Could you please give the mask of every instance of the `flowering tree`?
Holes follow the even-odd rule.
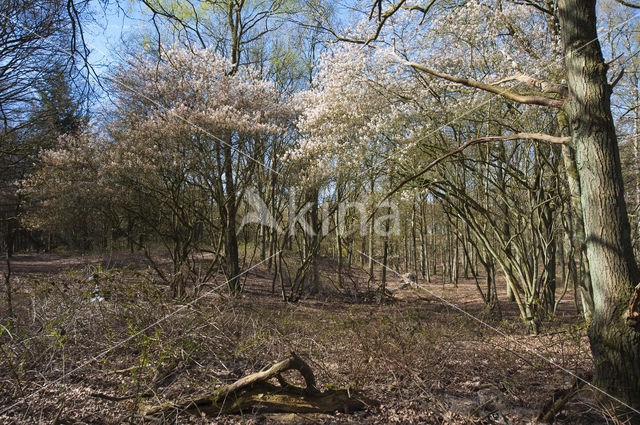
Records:
[[[253,69],[241,68],[234,74],[232,63],[207,49],[191,49],[174,46],[164,49],[158,60],[143,52],[130,58],[117,69],[109,79],[115,106],[100,136],[88,133],[83,135],[85,143],[78,142],[63,152],[52,152],[49,156],[52,167],[43,169],[43,174],[56,169],[64,179],[67,160],[81,154],[95,156],[96,171],[88,179],[96,184],[96,190],[106,189],[120,216],[126,220],[132,220],[167,246],[173,261],[172,279],[175,295],[182,296],[184,282],[198,272],[191,258],[200,248],[217,252],[223,247],[223,269],[229,281],[229,289],[234,293],[240,289],[238,281],[239,265],[236,225],[238,205],[243,191],[258,164],[254,158],[261,157],[292,116],[289,108],[278,100],[272,85],[264,80]],[[62,165],[54,166],[57,157]]]
[[[315,88],[298,96],[304,108],[298,125],[304,136],[289,157],[314,164],[313,176],[337,170],[357,180],[365,176],[378,181],[388,191],[393,188],[393,176],[398,173],[404,179],[419,171],[427,161],[452,149],[464,140],[507,128],[506,132],[531,134],[541,127],[557,127],[554,114],[541,114],[539,108],[530,106],[503,108],[486,101],[487,96],[441,78],[434,78],[401,65],[413,58],[436,63],[447,72],[462,69],[466,79],[489,78],[505,85],[521,81],[538,84],[541,72],[552,59],[558,40],[548,36],[529,43],[528,50],[515,61],[517,50],[499,36],[511,28],[518,44],[518,34],[535,22],[541,27],[548,24],[539,14],[523,14],[523,6],[506,5],[496,13],[487,3],[468,2],[448,14],[432,19],[424,32],[405,14],[390,22],[378,35],[381,46],[375,49],[353,44],[339,46],[324,56]],[[547,160],[532,161],[544,151],[524,144],[512,144],[506,148],[504,159],[477,149],[456,163],[437,166],[430,175],[421,175],[416,187],[429,188],[432,195],[450,205],[445,210],[467,226],[467,233],[478,242],[476,250],[483,249],[505,273],[522,315],[534,332],[542,310],[542,299],[546,299],[550,310],[554,309],[555,259],[554,221],[550,207],[557,196],[553,179],[541,178],[550,168]],[[399,39],[397,34],[412,33],[420,29],[419,34]],[[395,40],[395,46],[386,48],[382,41]],[[522,70],[535,72],[536,78],[525,75]],[[365,22],[352,36],[366,30]],[[451,30],[453,23],[460,26],[460,31]],[[441,45],[452,46],[443,53]],[[551,152],[547,149],[544,154],[550,160]],[[455,267],[449,267],[455,280]],[[496,44],[501,49],[494,55]],[[448,260],[458,257],[455,252]]]

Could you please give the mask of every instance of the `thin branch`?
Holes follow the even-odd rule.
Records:
[[[619,74],[615,77],[613,81],[609,83],[609,86],[612,88],[616,86],[622,78],[623,77],[625,72],[624,68],[620,70]]]
[[[530,0],[524,0],[522,1],[514,1],[515,4],[519,4],[526,5],[533,7],[538,10],[548,15],[552,16],[556,15],[553,9],[547,8],[537,3]]]
[[[382,10],[382,0],[376,0],[373,5],[369,16],[369,20],[371,20],[372,19],[377,7],[378,11],[378,20],[382,19],[381,18]]]
[[[354,39],[346,37],[338,36],[333,30],[328,30],[336,37],[338,41],[350,42],[351,43],[367,45],[376,40],[379,36],[387,20],[400,9],[405,2],[405,0],[401,0],[395,5],[384,13],[379,16],[379,21],[375,33],[365,40],[358,39]],[[381,5],[381,2],[378,4]]]
[[[374,3],[370,13],[369,19],[372,19],[377,6],[378,10],[378,24],[374,33],[366,39],[357,39],[340,36],[334,32],[331,28],[324,28],[329,32],[339,41],[348,42],[357,44],[368,45],[377,40],[387,20],[399,10],[416,11],[420,12],[424,15],[419,23],[422,23],[431,7],[435,4],[436,0],[431,0],[425,7],[415,6],[405,6],[405,0],[401,0],[383,13],[381,9],[382,5],[382,1],[377,0]]]

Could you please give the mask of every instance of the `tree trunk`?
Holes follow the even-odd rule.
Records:
[[[226,197],[224,206],[226,223],[225,224],[224,246],[225,250],[225,270],[228,283],[228,288],[229,292],[235,295],[239,293],[240,289],[240,283],[238,275],[240,274],[239,265],[238,245],[237,241],[236,228],[237,205],[233,172],[233,164],[231,144],[231,137],[229,137],[228,143],[223,147],[224,159],[224,166]]]
[[[7,307],[7,316],[10,318],[14,318],[11,281],[12,275],[11,262],[11,258],[13,255],[14,240],[13,236],[14,234],[11,219],[7,223],[6,236],[5,234],[6,254],[6,264],[7,270],[5,276],[4,274],[5,280],[6,299]]]
[[[506,151],[504,141],[498,144],[498,153],[500,161],[500,166],[497,171],[498,175],[497,178],[501,193],[506,193],[506,180],[504,168],[507,162]],[[507,219],[511,213],[508,205],[505,201],[501,201],[499,206],[503,217],[502,232],[505,240],[510,240],[511,230],[509,222]],[[507,301],[515,302],[515,295],[511,285],[507,284],[506,287],[506,293]],[[511,245],[506,245],[505,250],[509,256],[510,255],[511,249]],[[510,270],[511,266],[509,266]]]
[[[577,281],[580,287],[580,293],[585,319],[589,320],[593,310],[593,293],[589,271],[589,267],[588,260],[585,255],[585,244],[584,225],[581,198],[581,191],[574,149],[570,146],[562,145],[563,159],[571,200],[570,204],[572,213],[571,215],[572,221],[567,225],[571,225],[576,235],[570,241],[572,245],[577,245],[578,256],[580,263],[580,273]],[[574,263],[572,259],[570,265]]]
[[[341,290],[344,288],[342,271],[343,267],[343,254],[342,239],[341,235],[337,231],[336,235],[336,239],[337,261],[337,271],[338,286]]]
[[[335,215],[336,231],[335,229],[336,237],[337,263],[337,271],[338,287],[342,290],[344,287],[342,271],[343,265],[343,257],[342,234],[344,230],[341,225],[340,214],[340,207],[343,201],[342,196],[342,192],[340,187],[338,187],[337,194],[337,206]]]
[[[411,233],[411,237],[412,247],[411,246],[412,254],[412,271],[417,282],[420,270],[418,262],[417,237],[416,233],[417,225],[417,221],[416,202],[414,201],[412,208]]]
[[[11,275],[12,271],[11,270],[11,257],[9,253],[9,249],[7,249],[6,258],[6,264],[7,270],[5,276],[6,304],[7,302],[7,318],[14,318],[13,305],[12,298]]]
[[[633,151],[634,167],[635,189],[635,208],[636,216],[639,209],[640,211],[640,139],[639,135],[640,129],[640,92],[638,86],[638,72],[639,72],[637,64],[635,64],[634,69],[631,69],[633,86],[634,100],[633,135]],[[637,255],[640,248],[640,218],[636,218],[634,221],[634,232],[632,242]]]
[[[607,81],[607,66],[604,62],[596,30],[596,0],[559,0],[559,13],[569,92],[565,107],[576,155],[577,168],[580,179],[587,256],[589,261],[594,297],[594,310],[589,329],[589,336],[595,365],[594,382],[599,388],[628,402],[636,407],[640,407],[640,332],[627,326],[625,318],[635,284],[639,280],[640,274],[633,255],[630,229],[623,192],[623,184],[618,146],[610,106],[611,88]]]
[[[369,229],[368,250],[368,257],[369,261],[368,265],[369,275],[369,283],[375,283],[374,266],[374,222],[375,218],[373,214],[370,219]]]
[[[309,199],[312,204],[312,206],[309,212],[313,234],[307,236],[305,239],[309,245],[308,250],[310,256],[311,254],[311,269],[309,288],[310,293],[316,295],[320,290],[320,283],[318,263],[318,244],[320,243],[319,239],[321,230],[321,224],[318,215],[318,199],[319,195],[317,189],[313,189]]]
[[[375,283],[374,268],[374,235],[375,211],[374,190],[374,181],[373,176],[370,181],[370,197],[372,213],[370,219],[369,226],[368,255],[369,283]]]

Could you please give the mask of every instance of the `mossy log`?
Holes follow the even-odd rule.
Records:
[[[204,413],[210,415],[244,413],[259,411],[294,413],[324,413],[337,411],[350,412],[361,410],[367,406],[378,404],[374,400],[370,400],[356,394],[348,389],[319,391],[316,387],[315,378],[311,367],[294,353],[290,357],[264,370],[244,377],[233,383],[222,387],[214,391],[200,396],[143,409],[142,414],[146,416],[158,416],[182,412],[197,414]],[[282,377],[282,373],[290,370],[296,370],[302,375],[306,386],[300,387],[290,384]],[[278,385],[267,381],[272,379],[277,379]]]

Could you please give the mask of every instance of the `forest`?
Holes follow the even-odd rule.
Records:
[[[379,424],[640,424],[640,1],[629,0],[1,0],[0,11],[0,423],[21,424]]]

